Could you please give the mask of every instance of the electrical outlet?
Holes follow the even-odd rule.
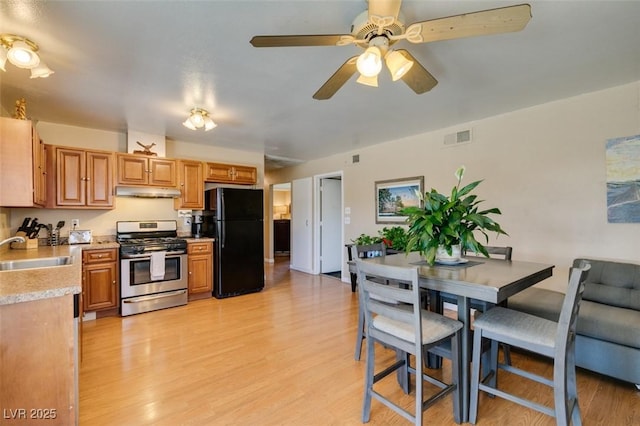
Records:
[[[79,219],[72,219],[71,221],[72,229],[76,229],[79,225],[80,222]]]

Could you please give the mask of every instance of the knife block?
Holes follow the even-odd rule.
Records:
[[[11,248],[14,249],[37,249],[39,244],[38,240],[37,238],[31,239],[29,239],[25,233],[21,231],[16,233],[16,236],[21,236],[25,238],[27,240],[24,243],[16,242],[11,243]]]

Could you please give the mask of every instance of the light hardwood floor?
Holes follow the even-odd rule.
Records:
[[[313,276],[289,270],[284,258],[278,258],[276,265],[267,265],[267,285],[261,293],[220,300],[209,299],[192,302],[186,306],[123,318],[110,317],[84,323],[83,358],[80,373],[80,422],[82,426],[107,425],[360,425],[365,360],[354,362],[353,353],[357,322],[357,294],[351,293],[349,285],[331,277]],[[640,394],[633,385],[580,370],[577,380],[584,425],[640,425]],[[554,425],[554,419],[497,398],[491,399],[482,395],[477,425]],[[453,425],[451,397],[427,410],[424,424]],[[374,400],[370,425],[407,425],[405,420]],[[552,396],[545,388],[501,377],[501,385],[522,388],[524,395],[551,404]],[[513,364],[552,374],[550,362],[513,353]],[[413,400],[399,391],[391,377],[383,386],[409,406]],[[389,360],[395,354],[378,347],[379,360]],[[450,368],[446,360],[442,377],[449,379]]]

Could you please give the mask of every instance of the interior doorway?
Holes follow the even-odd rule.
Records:
[[[343,203],[342,172],[316,176],[317,200],[317,222],[316,232],[318,243],[316,261],[316,269],[319,273],[329,275],[339,279],[342,279],[343,255]]]
[[[284,261],[285,259],[290,257],[291,245],[291,183],[283,183],[281,184],[276,184],[272,186],[272,208],[273,256],[280,261]]]

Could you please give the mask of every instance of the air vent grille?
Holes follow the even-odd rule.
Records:
[[[447,146],[455,146],[455,145],[468,143],[472,141],[472,133],[471,129],[463,130],[455,133],[444,135],[444,145]]]

